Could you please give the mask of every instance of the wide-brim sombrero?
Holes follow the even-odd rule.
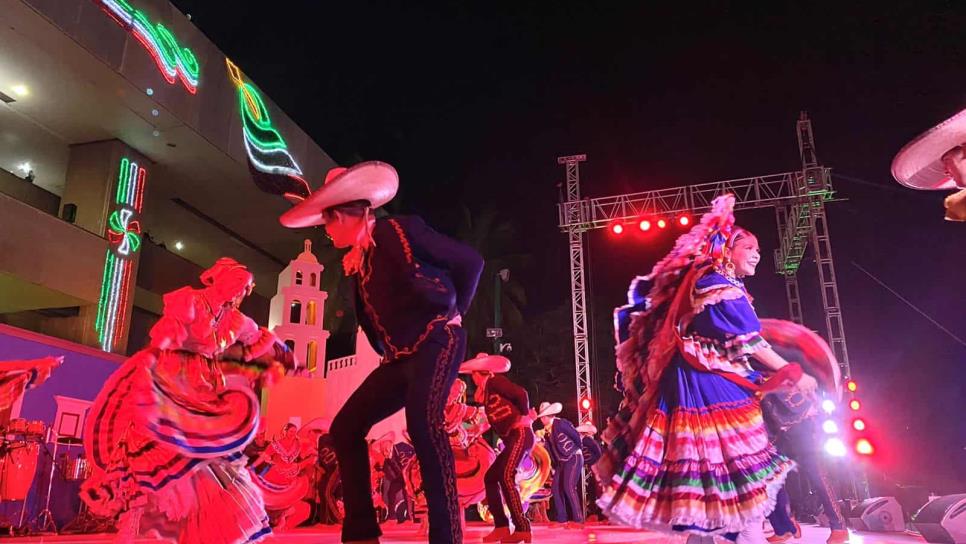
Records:
[[[511,367],[511,361],[507,358],[503,356],[480,353],[475,358],[467,360],[460,365],[459,373],[464,374],[475,372],[490,372],[495,374],[506,373]]]
[[[562,404],[558,402],[550,403],[546,402],[542,402],[539,407],[537,414],[537,418],[553,416],[559,414],[562,410]]]
[[[338,168],[330,170],[322,187],[281,215],[279,220],[283,226],[290,228],[300,228],[321,225],[325,223],[322,212],[333,207],[357,201],[367,201],[372,208],[378,208],[389,202],[397,194],[399,183],[398,175],[394,167],[381,161],[370,161],[357,164],[348,168]]]
[[[775,319],[761,319],[761,335],[777,353],[790,362],[797,362],[804,372],[815,378],[821,388],[837,400],[841,395],[841,372],[837,360],[828,344],[821,336],[804,326],[790,321]]]
[[[898,182],[913,189],[930,190],[949,190],[957,188],[957,184],[946,171],[941,159],[945,153],[955,147],[966,143],[966,110],[963,110],[917,137],[901,149],[894,158],[891,169],[894,177]]]

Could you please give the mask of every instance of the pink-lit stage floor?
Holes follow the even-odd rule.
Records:
[[[685,538],[653,532],[635,530],[613,525],[589,524],[582,530],[568,530],[561,527],[551,528],[545,525],[534,525],[533,543],[560,544],[594,543],[607,544],[684,544]],[[338,526],[326,527],[319,526],[271,536],[264,542],[272,544],[291,543],[336,544],[340,542]],[[851,532],[850,544],[925,544],[925,539],[910,533],[885,533]],[[54,535],[12,538],[7,540],[13,542],[90,543],[111,541],[114,535],[106,534],[91,535]],[[384,534],[380,542],[387,544],[426,542],[426,537],[418,535],[417,528],[411,525],[385,524],[383,528]],[[791,541],[787,544],[824,544],[830,531],[825,528],[803,525],[803,538]],[[471,523],[467,529],[464,539],[465,544],[477,543],[491,528],[483,524]],[[138,539],[137,543],[157,543],[161,541],[149,539]]]

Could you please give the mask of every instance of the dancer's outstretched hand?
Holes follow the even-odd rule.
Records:
[[[447,322],[447,325],[457,326],[461,326],[462,324],[462,318],[461,314],[458,314],[455,316]]]

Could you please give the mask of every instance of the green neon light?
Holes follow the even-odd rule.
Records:
[[[126,189],[128,184],[129,170],[129,160],[126,158],[122,158],[119,169],[118,184],[116,202],[118,204],[126,202]]]
[[[280,149],[286,149],[287,145],[281,135],[272,126],[268,111],[260,95],[252,85],[245,82],[239,92],[240,103],[243,114],[242,118],[246,135],[253,144],[263,150]],[[251,103],[257,108],[257,112],[251,112]],[[246,92],[251,99],[250,103],[246,96]]]
[[[109,249],[106,256],[102,285],[101,294],[99,300],[98,310],[95,327],[98,332],[102,331],[106,315],[108,305],[106,304],[110,289],[110,279],[113,275],[113,270],[115,263],[115,258],[111,249]]]
[[[180,78],[188,91],[194,94],[197,89],[200,68],[197,58],[189,48],[180,46],[172,33],[162,23],[152,23],[145,13],[132,7],[126,0],[99,0],[100,4],[124,27],[130,30],[154,58],[165,79],[172,84]]]

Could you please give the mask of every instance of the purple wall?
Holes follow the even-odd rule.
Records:
[[[56,413],[55,394],[87,400],[93,400],[110,374],[117,369],[123,358],[84,346],[0,324],[0,361],[38,358],[46,356],[64,356],[64,362],[45,383],[25,394],[20,417],[32,420],[42,420],[50,425]]]
[[[46,356],[64,356],[64,362],[43,385],[26,392],[19,417],[31,420],[41,420],[51,425],[56,414],[55,394],[93,401],[110,374],[119,367],[125,358],[88,347],[6,325],[0,324],[0,361],[38,358]],[[57,526],[62,527],[78,513],[80,505],[78,494],[80,482],[69,482],[56,475],[52,484],[50,506]],[[50,472],[49,456],[41,452],[31,488],[26,501],[27,520],[32,519],[43,507]],[[7,501],[2,506],[2,512],[17,520],[22,503]],[[70,450],[70,457],[76,457],[82,450],[74,445]],[[47,451],[52,453],[52,445],[46,445]],[[57,457],[65,451],[62,446]]]

